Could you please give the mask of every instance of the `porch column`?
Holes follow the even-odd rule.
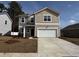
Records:
[[[25,39],[25,26],[23,29],[23,36]]]

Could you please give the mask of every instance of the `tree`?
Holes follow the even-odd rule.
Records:
[[[18,31],[18,17],[17,16],[21,14],[23,14],[23,12],[19,3],[15,1],[13,1],[9,3],[10,7],[8,8],[8,12],[13,22],[12,23],[12,31]]]
[[[7,8],[3,5],[5,4],[0,3],[0,12],[1,12],[5,9]]]

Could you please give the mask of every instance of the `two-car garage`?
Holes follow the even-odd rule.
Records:
[[[37,32],[37,37],[57,37],[57,30],[55,29],[38,29]]]

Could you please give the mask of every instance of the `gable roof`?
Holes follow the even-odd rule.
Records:
[[[21,14],[17,16],[15,17],[26,17],[30,15],[28,14]]]
[[[7,12],[1,12],[0,14],[6,14],[12,23],[12,20]]]
[[[53,12],[57,15],[59,15],[59,13],[55,10],[53,8],[53,10],[50,8],[46,7],[44,8],[39,10],[34,13],[35,14],[36,14],[42,11],[47,9]]]
[[[11,22],[13,22],[11,18],[8,13],[6,13],[9,18]]]

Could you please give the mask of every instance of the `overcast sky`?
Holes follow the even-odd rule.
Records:
[[[76,23],[79,23],[79,1],[75,2],[68,2],[70,1],[67,2],[63,1],[65,2],[61,1],[62,2],[55,1],[57,2],[53,1],[48,2],[50,1],[41,1],[43,2],[39,1],[41,2],[37,1],[39,2],[34,1],[28,2],[30,1],[19,1],[18,3],[21,5],[22,9],[25,13],[29,13],[30,14],[42,8],[47,7],[48,7],[55,10],[59,12],[60,16],[60,27],[62,27],[62,28],[69,25]],[[2,2],[6,7],[10,7],[8,5],[8,3],[10,3],[10,1],[8,2],[4,1],[4,3],[2,0],[1,4]]]

